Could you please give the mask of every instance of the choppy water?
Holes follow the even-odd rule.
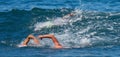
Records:
[[[91,1],[87,0],[63,0],[65,1],[57,0],[20,0],[22,1],[14,0],[9,0],[11,1],[5,0],[1,0],[0,3],[0,50],[0,57],[47,57],[118,57],[120,56],[119,52],[120,48],[120,10],[120,1],[118,0],[100,0],[102,1],[94,0]],[[30,42],[28,47],[23,47],[21,48],[16,45],[18,45],[24,40],[26,36],[32,33],[33,34],[41,34],[39,35],[48,34],[54,34],[64,48],[62,49],[56,49],[52,48],[53,46],[53,44],[51,40],[47,39],[43,39],[41,42],[41,46],[35,46],[31,44],[33,43],[32,41]],[[67,13],[68,14],[72,12],[74,12],[75,16],[71,17],[70,17],[67,19],[63,19],[63,15],[64,17]]]

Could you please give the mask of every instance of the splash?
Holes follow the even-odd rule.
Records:
[[[58,17],[49,21],[43,22],[38,22],[33,26],[35,27],[34,31],[40,30],[44,28],[50,28],[54,26],[60,26],[64,25],[71,24],[74,22],[81,20],[82,16],[81,13],[82,15],[82,11],[80,10],[76,10],[72,12],[74,16],[74,18],[72,15],[72,17],[68,15],[62,16],[64,17]],[[78,17],[79,17],[79,18],[78,19]]]
[[[39,22],[33,26],[35,27],[34,31],[43,29],[44,28],[50,28],[54,26],[60,26],[65,25],[69,22],[69,18],[68,20],[66,19],[60,18],[56,18],[56,19],[49,21],[43,22]]]
[[[119,29],[116,29],[115,31],[116,26],[120,25],[119,24],[119,23],[120,22],[111,20],[111,18],[118,20],[118,18],[114,18],[112,17],[116,16],[114,17],[118,16],[117,17],[119,16],[119,13],[115,14],[117,13],[102,12],[92,11],[84,11],[76,9],[70,13],[74,13],[75,15],[74,17],[70,17],[66,19],[65,19],[62,17],[58,17],[54,19],[43,22],[37,22],[34,26],[34,31],[38,31],[43,29],[48,28],[48,30],[51,29],[51,28],[53,29],[49,32],[55,33],[54,34],[59,41],[65,49],[66,48],[77,48],[86,47],[97,46],[112,45],[116,43],[116,40],[113,39],[119,39],[119,35],[115,36],[112,34],[118,34]],[[50,40],[44,41],[43,39],[42,44],[42,46],[47,46],[51,47],[51,44],[53,47],[53,45]],[[57,26],[61,26],[63,28],[59,28],[59,27],[56,29]],[[55,31],[60,30],[62,31],[57,32]],[[56,28],[52,28],[53,27],[54,27]],[[47,32],[49,31],[44,31]],[[120,27],[116,27],[118,28]],[[119,42],[118,40],[117,42]],[[46,43],[47,42],[49,43]]]

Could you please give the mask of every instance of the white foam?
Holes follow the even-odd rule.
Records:
[[[53,26],[54,24],[50,21],[46,21],[48,22],[43,22],[37,23],[34,25],[35,29],[34,28],[35,32],[37,30],[41,30],[43,28],[48,28]]]
[[[83,47],[90,46],[91,44],[91,43],[90,39],[84,38],[83,37],[80,41],[80,46]]]
[[[93,45],[92,44],[91,39],[89,38],[82,37],[78,37],[78,34],[76,37],[75,35],[68,32],[64,34],[58,35],[59,34],[55,34],[55,35],[62,45],[63,47],[68,48],[73,48],[71,47],[76,48],[85,47]]]
[[[23,45],[19,44],[19,45],[16,46],[18,47],[26,47],[28,45]]]
[[[1,43],[6,44],[6,41],[1,41]]]
[[[37,47],[41,47],[43,45],[39,44],[36,45],[32,39],[28,42],[28,44],[27,45],[23,45],[24,40],[22,41],[21,42],[21,43],[16,46],[18,47],[25,47],[30,46]]]
[[[58,26],[65,25],[69,23],[72,24],[74,22],[79,21],[77,20],[82,20],[82,14],[81,16],[82,12],[81,10],[76,10],[74,11],[73,12],[74,16],[75,14],[74,18],[70,18],[72,17],[68,15],[67,14],[65,19],[64,17],[66,16],[62,17],[58,17],[54,19],[44,22],[38,22],[33,26],[35,27],[34,31],[43,29],[44,28],[51,28],[53,26]],[[47,17],[47,19],[48,19],[48,18]]]
[[[58,26],[67,24],[69,20],[60,18],[55,19],[50,21],[43,22],[39,22],[34,25],[35,29],[34,28],[35,32],[37,30],[41,30],[43,28],[51,28],[53,26],[57,25]]]
[[[67,48],[72,47],[78,48],[79,47],[83,47],[88,45],[88,47],[91,43],[90,39],[85,38],[80,36],[80,34],[82,34],[90,30],[91,27],[88,27],[84,29],[75,33],[77,33],[77,36],[70,31],[71,30],[68,30],[72,28],[69,28],[62,31],[65,33],[61,34],[55,34],[55,35],[62,45],[63,46]],[[69,19],[57,18],[49,21],[43,22],[39,22],[34,25],[35,29],[33,30],[40,30],[44,28],[51,28],[53,26],[59,26],[69,24],[71,24],[77,21],[81,21],[82,19],[82,11],[78,10],[75,10],[74,13],[75,13],[75,17],[74,17],[71,19],[67,18]],[[44,42],[41,44],[46,45]],[[79,30],[77,29],[72,29],[74,30]],[[50,45],[50,43],[47,44]]]
[[[86,23],[91,24],[85,27],[79,28],[80,27],[76,28],[70,28],[72,27],[64,29],[62,33],[61,31],[61,34],[55,33],[55,36],[62,45],[63,47],[68,48],[75,47],[73,48],[85,47],[92,46],[90,45],[94,44],[99,41],[103,41],[104,39],[98,36],[94,36],[97,32],[95,31],[89,31],[92,29],[97,27],[101,27],[100,23],[102,22],[96,22],[97,24],[92,23],[94,22],[89,21]],[[98,12],[93,13],[95,12],[87,12],[87,14],[91,14],[90,16],[88,15],[83,16],[82,13],[82,11],[77,10],[73,11],[76,12],[75,18],[74,16],[72,19],[67,18],[69,19],[64,19],[59,17],[59,18],[54,19],[44,22],[38,22],[34,25],[35,29],[33,30],[40,30],[44,28],[51,28],[53,26],[60,26],[68,24],[72,26],[73,23],[79,21],[81,21],[83,17],[90,19],[89,18],[93,19],[91,18],[95,19],[98,18],[96,19],[103,18],[105,17],[103,16],[104,17],[99,16],[95,16],[94,18],[94,16],[90,17],[92,15],[94,15]],[[41,44],[43,45],[47,45],[51,46],[52,43],[49,42],[49,40],[44,42],[43,39]],[[114,30],[112,29],[115,29],[111,27],[107,29]],[[109,26],[106,24],[102,25],[105,26]],[[71,30],[75,31],[77,31],[73,33]],[[93,37],[91,38],[92,35]]]

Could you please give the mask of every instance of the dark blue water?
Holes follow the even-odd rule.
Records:
[[[15,0],[0,0],[0,57],[120,57],[120,10],[120,1],[118,0],[71,0],[24,0],[19,0],[21,1]],[[53,44],[51,40],[47,39],[43,39],[41,42],[40,40],[41,46],[37,46],[33,45],[33,41],[31,40],[28,45],[30,46],[26,47],[18,47],[18,45],[22,43],[25,38],[31,33],[34,34],[38,34],[42,35],[47,34],[54,34],[63,47],[62,49],[57,49],[53,48]],[[72,13],[70,12],[74,12],[75,16],[71,17],[70,17],[67,19],[65,19],[61,18],[67,14]]]

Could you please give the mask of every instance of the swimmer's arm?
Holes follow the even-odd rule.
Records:
[[[55,48],[62,48],[62,46],[59,42],[54,35],[50,34],[46,35],[42,35],[38,36],[40,39],[44,38],[48,38],[52,39],[53,43],[55,44]]]
[[[27,45],[31,38],[32,39],[33,39],[35,43],[35,44],[39,44],[39,40],[34,37],[33,35],[29,35],[24,41],[22,44],[22,45],[27,46]]]

